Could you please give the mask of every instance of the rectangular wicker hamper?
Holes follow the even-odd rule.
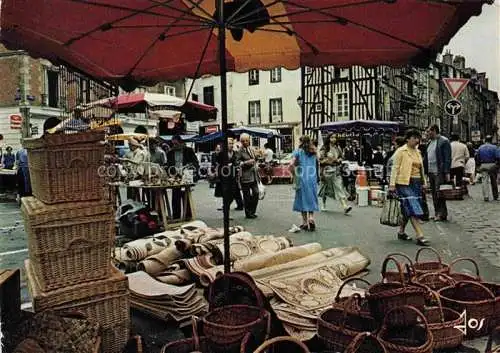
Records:
[[[74,284],[106,278],[110,275],[109,264],[111,260],[111,250],[114,244],[115,230],[114,213],[113,208],[110,204],[103,201],[47,205],[32,197],[24,197],[22,201],[21,211],[24,219],[26,232],[28,236],[28,248],[33,270],[36,275],[42,290],[47,291]]]
[[[26,260],[25,264],[28,286],[32,299],[33,308],[36,313],[48,309],[58,312],[70,311],[83,313],[88,319],[98,321],[102,327],[101,343],[102,353],[120,353],[128,341],[130,332],[129,295],[127,277],[110,264],[113,273],[108,279],[84,283],[48,292],[41,291],[35,274],[32,269],[30,260]]]
[[[50,204],[64,202],[98,200],[102,198],[102,180],[98,174],[98,168],[103,165],[105,148],[101,141],[104,141],[104,133],[100,132],[84,132],[86,133],[46,135],[38,139],[24,139],[23,144],[27,150],[30,175],[33,195],[43,202]]]

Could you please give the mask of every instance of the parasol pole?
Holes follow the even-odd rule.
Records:
[[[146,105],[145,113],[146,117],[146,123],[147,129],[146,127],[147,134],[146,143],[147,147],[147,151],[146,156],[147,156],[148,174],[148,183],[151,184],[151,159],[150,150],[149,131],[149,115],[150,117],[149,111],[149,107]],[[150,207],[152,206],[151,204]]]
[[[223,136],[223,151],[222,166],[228,166],[228,146],[227,133],[228,129],[227,104],[227,84],[226,49],[226,30],[224,16],[224,0],[216,0],[216,6],[218,33],[219,62],[221,93],[221,121]],[[228,273],[231,271],[230,264],[230,249],[229,228],[230,206],[228,202],[228,197],[229,186],[225,184],[229,181],[225,178],[221,178],[223,194],[223,213],[224,235],[224,273]]]

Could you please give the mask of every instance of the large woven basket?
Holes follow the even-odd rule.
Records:
[[[388,312],[384,319],[382,327],[378,335],[387,351],[393,353],[432,353],[434,344],[432,333],[429,328],[426,319],[420,311],[411,306],[404,306],[395,308]],[[400,326],[392,322],[393,316],[397,317],[406,316],[406,325]]]
[[[104,145],[99,142],[104,140],[104,132],[84,132],[86,133],[47,135],[38,139],[23,139],[23,144],[27,151],[33,195],[43,202],[50,204],[64,202],[98,200],[102,198],[102,181],[98,175],[98,167],[104,162]]]
[[[479,282],[467,281],[457,283],[453,286],[446,287],[438,291],[443,306],[450,308],[459,313],[466,312],[467,318],[477,320],[478,327],[472,327],[468,321],[467,332],[466,338],[470,339],[485,336],[493,326],[495,321],[495,296],[489,289]]]
[[[22,213],[25,223],[25,228],[28,235],[28,249],[33,269],[37,276],[41,289],[45,291],[52,290],[66,286],[105,278],[110,275],[111,250],[113,246],[115,234],[115,226],[113,208],[110,204],[103,202],[90,202],[47,205],[32,197],[22,198]]]
[[[414,275],[413,262],[410,257],[406,254],[402,253],[391,253],[386,256],[386,258],[392,258],[392,260],[396,265],[396,271],[387,269],[387,265],[388,263],[384,262],[386,266],[382,266],[381,276],[383,281],[390,282],[396,282],[407,283],[412,279]],[[403,258],[405,261],[405,267],[402,262],[396,261],[396,258]],[[400,270],[399,271],[400,266],[404,269],[403,276]]]
[[[479,267],[477,263],[474,259],[470,258],[462,257],[464,258],[458,258],[452,261],[449,266],[450,267],[450,271],[448,275],[456,281],[481,281],[481,279]],[[472,264],[474,268],[475,274],[476,275],[462,272],[454,272],[453,269],[454,269],[456,264],[457,264],[461,262],[468,262]]]
[[[89,319],[100,323],[102,330],[102,351],[108,353],[120,353],[129,338],[130,325],[128,279],[116,269],[112,268],[112,276],[106,279],[67,287],[48,292],[42,292],[38,283],[37,278],[31,268],[30,261],[26,259],[25,264],[28,286],[30,291],[35,312],[43,311],[48,309],[61,313],[77,311],[83,313]]]
[[[222,352],[229,352],[238,351],[242,341],[246,334],[251,333],[261,333],[267,337],[271,329],[271,315],[267,310],[257,307],[245,305],[230,305],[218,308],[211,311],[201,319],[203,333],[208,339],[211,347]]]
[[[438,306],[426,307],[423,313],[428,323],[428,326],[433,335],[434,343],[433,350],[455,348],[461,345],[464,338],[464,336],[461,331],[455,327],[464,326],[464,318],[457,312],[451,309],[443,307],[439,296],[436,292],[432,292]]]
[[[391,309],[398,307],[409,305],[414,307],[421,311],[424,309],[426,300],[429,294],[429,290],[427,287],[413,283],[405,283],[402,265],[393,258],[389,257],[384,260],[382,267],[384,272],[389,261],[393,261],[396,265],[400,274],[400,278],[401,282],[394,282],[378,283],[370,287],[366,295],[373,317],[377,320],[381,321]],[[406,316],[402,316],[400,321],[396,320],[398,323],[403,324]],[[394,312],[393,315],[396,319],[398,312]]]
[[[360,308],[362,298],[358,294],[354,294],[345,301],[342,306],[336,305],[322,312],[318,318],[317,323],[317,333],[318,337],[328,351],[339,352],[343,352],[352,340],[361,332],[371,332],[376,330],[378,326],[375,320],[370,316],[366,316],[359,312],[356,313],[353,309],[356,307]]]
[[[434,272],[443,273],[448,273],[450,268],[447,264],[443,263],[442,259],[438,251],[433,248],[429,247],[423,247],[416,252],[415,258],[415,262],[413,263],[413,267],[416,276],[431,272],[434,273]],[[433,253],[436,257],[436,261],[420,261],[420,256],[423,251],[428,251]]]
[[[430,272],[417,276],[412,282],[429,287],[432,290],[438,290],[448,286],[454,285],[456,282],[454,279],[444,273],[434,272]]]

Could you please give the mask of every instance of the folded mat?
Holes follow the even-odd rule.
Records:
[[[200,254],[201,253],[196,251],[197,249],[193,247],[195,245],[204,244],[218,240],[222,240],[224,235],[224,230],[221,228],[207,228],[209,227],[190,230],[182,229],[183,239],[176,240],[175,245],[178,250],[182,252],[191,254],[193,256]],[[244,231],[244,228],[241,226],[234,226],[229,229],[229,234],[234,234],[239,233]]]
[[[129,284],[129,288],[132,295],[139,296],[146,298],[153,298],[153,297],[165,299],[174,299],[179,298],[181,299],[187,296],[193,291],[195,290],[194,284],[183,286],[177,286],[164,283],[158,281],[145,272],[139,270],[138,272],[127,274]]]

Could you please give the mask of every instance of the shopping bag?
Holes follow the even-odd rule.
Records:
[[[427,197],[425,191],[423,191],[422,194],[422,201],[421,206],[422,204],[423,215],[421,219],[424,221],[429,221],[430,219],[430,214],[427,201]]]
[[[380,224],[389,226],[394,227],[400,226],[403,218],[401,208],[400,202],[398,198],[388,194],[388,197],[384,205],[380,218]]]
[[[258,184],[259,196],[259,200],[263,200],[265,198],[266,190],[266,189],[262,182],[259,180]]]

